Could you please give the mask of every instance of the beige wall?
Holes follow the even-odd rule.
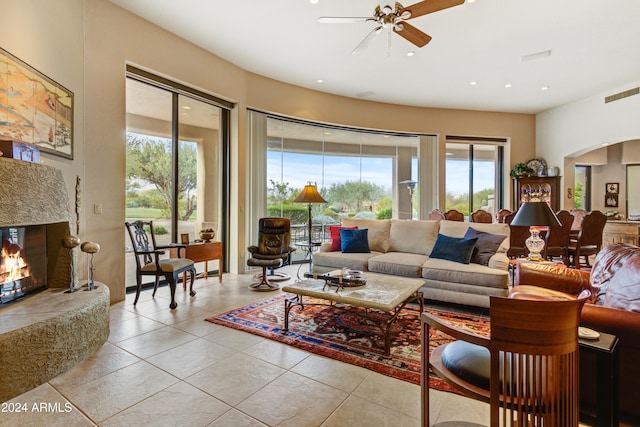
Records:
[[[640,138],[640,94],[605,104],[605,97],[640,85],[640,81],[631,81],[627,84],[619,86],[583,99],[538,114],[536,118],[536,155],[557,162],[562,169],[564,193],[563,208],[568,209],[573,208],[573,199],[568,198],[566,190],[574,186],[573,168],[576,157],[600,147],[604,144],[613,144]],[[593,208],[599,203],[604,203],[604,198],[596,195],[598,189],[594,187]]]
[[[246,72],[102,0],[0,0],[1,9],[12,11],[0,17],[0,37],[3,47],[75,92],[75,159],[71,161],[46,155],[44,162],[62,168],[70,195],[74,195],[75,177],[81,176],[83,213],[81,239],[99,242],[103,250],[95,257],[96,279],[109,285],[113,302],[124,298],[124,248],[126,244],[123,224],[125,216],[125,64],[130,63],[237,103],[232,115],[232,214],[229,220],[232,235],[230,263],[232,271],[243,271],[247,240],[246,235],[249,192],[247,179],[246,108],[250,107],[279,114],[330,123],[367,128],[437,134],[442,146],[446,134],[505,137],[511,141],[511,164],[531,158],[535,153],[535,117],[530,115],[420,108],[375,103],[329,95],[285,84]],[[95,203],[103,204],[103,214],[92,213]],[[445,150],[441,149],[440,167],[443,171]],[[440,193],[444,194],[444,182],[441,178]],[[50,31],[52,21],[57,31]]]

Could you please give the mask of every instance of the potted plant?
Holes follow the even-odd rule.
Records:
[[[526,176],[533,176],[535,173],[535,171],[525,163],[520,162],[522,163],[519,163],[515,164],[514,168],[511,170],[510,175],[512,178]]]

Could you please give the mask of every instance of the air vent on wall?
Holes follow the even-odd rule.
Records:
[[[605,97],[605,103],[609,103],[615,101],[631,96],[640,94],[640,87],[636,87],[636,88],[631,89],[612,95]]]

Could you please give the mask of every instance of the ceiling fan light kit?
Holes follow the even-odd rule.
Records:
[[[374,22],[378,24],[355,48],[351,53],[356,54],[363,50],[369,43],[374,38],[384,29],[392,31],[418,47],[422,47],[429,43],[432,37],[417,28],[406,22],[407,20],[463,4],[466,0],[424,0],[424,1],[405,7],[396,1],[395,6],[381,4],[375,7],[373,17],[319,17],[319,23],[345,23]]]

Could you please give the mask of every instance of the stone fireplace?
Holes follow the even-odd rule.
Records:
[[[0,401],[6,401],[53,378],[79,363],[103,345],[109,334],[109,288],[102,283],[92,292],[77,286],[78,274],[71,275],[71,265],[77,266],[77,249],[71,252],[63,246],[63,239],[72,234],[70,224],[72,218],[67,191],[61,171],[48,166],[0,157],[0,232],[3,254],[0,260],[0,284],[2,288],[2,303],[0,307],[0,361],[22,361],[3,371],[0,387]],[[72,276],[77,292],[67,294]]]

